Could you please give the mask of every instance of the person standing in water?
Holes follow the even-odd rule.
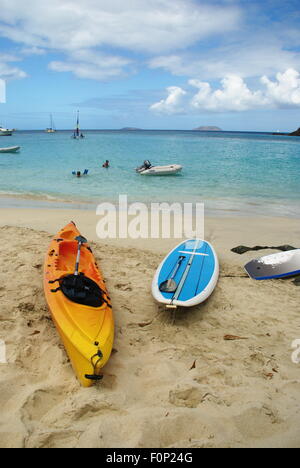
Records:
[[[106,160],[106,161],[103,165],[102,167],[105,168],[109,168],[110,166],[110,164],[108,160]]]

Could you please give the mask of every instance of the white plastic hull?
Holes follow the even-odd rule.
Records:
[[[296,249],[289,251],[285,252],[281,252],[255,259],[245,265],[245,269],[248,274],[252,279],[259,280],[265,280],[283,278],[291,276],[295,276],[300,274],[300,249]]]
[[[15,153],[19,151],[20,149],[19,145],[14,147],[4,148],[0,148],[0,154],[5,153]]]
[[[167,166],[155,166],[141,172],[139,173],[142,175],[155,176],[170,175],[174,175],[180,173],[182,170],[182,166],[178,165],[171,165]]]

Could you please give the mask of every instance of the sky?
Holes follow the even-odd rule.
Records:
[[[300,13],[299,0],[153,0],[52,0],[48,3],[37,0],[0,0],[0,125],[21,129],[42,129],[49,126],[49,115],[53,114],[55,124],[58,129],[73,128],[76,118],[76,110],[80,109],[81,127],[93,129],[116,129],[126,127],[150,129],[191,129],[201,126],[217,126],[226,131],[293,131],[300,126]],[[5,82],[6,88],[5,103],[1,91]]]

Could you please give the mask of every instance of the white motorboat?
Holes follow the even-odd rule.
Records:
[[[160,176],[165,175],[174,175],[180,173],[182,170],[182,166],[177,164],[162,166],[152,166],[152,164],[148,161],[144,161],[144,164],[140,167],[136,169],[136,172],[142,175],[149,175],[153,176],[158,175]]]
[[[13,134],[13,130],[11,130],[4,128],[0,126],[0,136],[11,136]]]
[[[15,153],[19,151],[21,149],[20,146],[13,146],[15,147],[1,148],[0,149],[0,153]]]

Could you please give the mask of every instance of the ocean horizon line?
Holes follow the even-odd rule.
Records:
[[[249,134],[275,135],[282,136],[290,136],[289,132],[265,131],[236,130],[204,130],[182,129],[142,129],[131,129],[115,128],[117,129],[109,128],[82,128],[81,131],[84,132],[117,132],[128,133],[151,132],[187,132],[195,134],[204,134],[228,133]],[[18,133],[31,132],[46,133],[46,129],[14,129],[14,133]],[[59,132],[74,132],[74,127],[69,129],[56,129],[56,133]]]

